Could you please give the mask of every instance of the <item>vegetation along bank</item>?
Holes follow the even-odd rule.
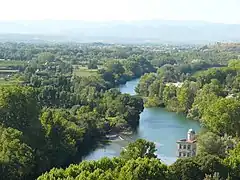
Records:
[[[87,44],[33,44],[1,43],[0,48],[1,83],[0,92],[0,145],[0,179],[54,179],[174,179],[240,179],[240,147],[238,142],[239,136],[239,80],[239,45],[235,44],[230,46],[219,44],[208,46],[160,46]],[[199,152],[195,158],[178,159],[172,166],[167,166],[161,163],[154,154],[156,150],[154,144],[141,139],[131,144],[122,152],[120,157],[112,159],[105,158],[98,161],[85,161],[77,165],[69,165],[80,162],[82,157],[92,147],[97,144],[99,138],[111,132],[118,132],[123,130],[137,128],[139,120],[139,115],[143,110],[143,101],[141,97],[122,94],[115,87],[122,83],[143,75],[136,89],[137,93],[146,99],[145,106],[165,106],[170,110],[182,112],[201,121],[208,130],[198,136]]]

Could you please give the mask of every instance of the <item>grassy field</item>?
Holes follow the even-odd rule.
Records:
[[[87,67],[75,66],[74,65],[74,69],[73,74],[77,76],[83,76],[81,77],[85,76],[85,77],[89,76],[96,75],[98,70],[96,69],[88,69]]]
[[[0,86],[12,85],[16,85],[22,83],[20,81],[16,80],[6,80],[2,78],[0,78]]]
[[[27,62],[27,61],[13,60],[0,60],[0,67],[16,66],[20,66],[28,63]]]

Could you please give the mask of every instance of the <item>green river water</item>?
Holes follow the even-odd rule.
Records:
[[[139,138],[143,138],[147,140],[151,141],[155,143],[158,150],[157,153],[158,157],[166,164],[172,164],[176,159],[176,149],[177,151],[176,141],[183,138],[186,138],[188,129],[193,128],[197,133],[200,129],[200,125],[199,122],[192,120],[187,119],[182,115],[177,114],[173,112],[169,112],[162,108],[145,108],[140,117],[140,124],[137,132],[130,136],[125,137],[114,140],[109,144],[102,147],[96,149],[84,158],[86,160],[95,160],[99,159],[103,157],[111,157],[118,156],[123,148],[129,143]],[[125,85],[120,86],[120,91],[123,93],[135,94],[134,90],[140,79],[136,79],[126,83]]]

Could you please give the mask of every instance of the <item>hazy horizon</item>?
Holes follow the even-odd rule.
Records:
[[[67,41],[90,42],[94,41],[111,43],[114,42],[202,42],[228,41],[240,41],[240,11],[238,10],[240,6],[240,0],[145,0],[52,0],[9,0],[1,3],[0,20],[0,34],[55,35],[49,39],[56,41]],[[23,36],[7,36],[1,35],[0,41],[7,41],[10,39],[17,39],[21,41],[36,39],[46,39],[46,37],[40,36],[31,37]]]
[[[240,11],[238,10],[240,6],[240,0],[182,0],[118,0],[42,0],[9,0],[1,2],[0,21],[33,20],[75,20],[91,22],[127,21],[158,20],[191,21],[201,21],[214,23],[235,24],[240,24]]]
[[[98,20],[100,21],[92,20],[87,20],[69,19],[39,19],[33,20],[29,19],[23,20],[25,19],[11,20],[1,20],[0,18],[0,22],[3,23],[11,23],[30,22],[62,22],[73,22],[92,23],[97,23],[95,24],[104,23],[129,23],[127,24],[142,22],[177,22],[182,23],[186,22],[186,23],[211,24],[216,24],[235,25],[240,25],[240,21],[239,23],[233,23],[217,22],[213,22],[205,20],[186,20],[168,19],[149,19],[143,20],[145,19],[139,20]]]

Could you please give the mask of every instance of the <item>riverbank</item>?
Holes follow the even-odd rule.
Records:
[[[140,115],[140,119],[138,128],[133,134],[124,136],[123,140],[117,138],[111,141],[107,144],[96,149],[83,158],[85,160],[97,160],[103,157],[112,157],[119,156],[122,149],[127,146],[129,142],[133,142],[138,139],[142,138],[155,143],[157,150],[157,156],[166,164],[172,164],[177,159],[176,154],[177,149],[176,143],[179,139],[186,138],[188,129],[194,129],[197,133],[200,129],[200,124],[196,121],[191,120],[187,119],[184,115],[170,112],[163,108],[145,108]],[[125,85],[121,85],[119,88],[122,93],[128,93],[132,95],[136,94],[134,90],[140,79],[136,79],[126,83]]]

